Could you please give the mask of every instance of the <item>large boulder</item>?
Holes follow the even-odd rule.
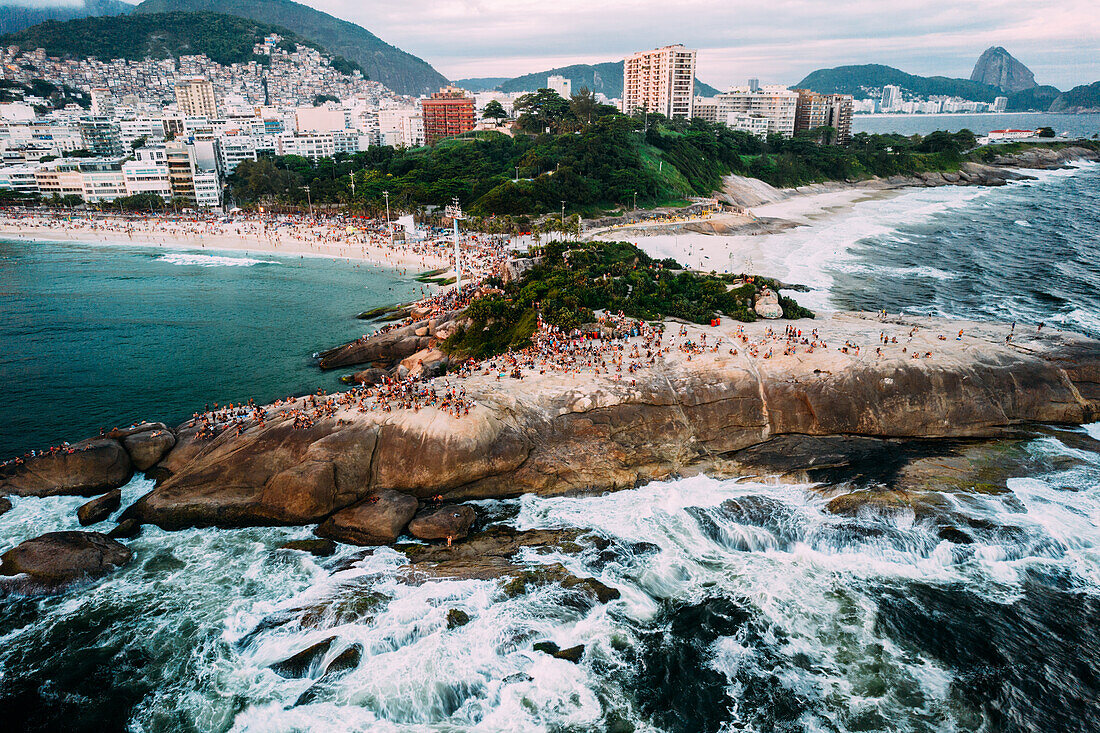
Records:
[[[756,297],[754,305],[754,309],[759,316],[768,319],[777,319],[782,317],[783,311],[779,301],[777,293],[768,288],[764,288]]]
[[[133,465],[128,453],[119,441],[111,438],[96,438],[27,459],[19,464],[12,464],[0,469],[0,493],[28,496],[76,495],[95,496],[127,484],[133,474]]]
[[[360,503],[335,513],[320,525],[316,531],[319,536],[350,544],[363,545],[380,545],[392,543],[399,537],[415,514],[418,506],[417,499],[399,492],[388,490],[381,490],[370,495]]]
[[[429,378],[445,374],[449,360],[448,355],[438,348],[427,348],[419,351],[401,361],[400,365],[406,368],[408,376],[415,378]]]
[[[78,520],[82,527],[100,522],[106,519],[121,506],[121,489],[115,489],[86,503],[77,509]]]
[[[11,501],[5,497],[0,497],[0,516],[11,510],[12,506]]]
[[[444,539],[448,541],[465,538],[476,516],[473,507],[466,505],[449,505],[425,512],[413,518],[408,527],[410,534],[420,539],[431,540],[437,540]]]
[[[57,592],[75,582],[98,578],[129,562],[134,554],[126,546],[100,533],[93,532],[66,531],[50,533],[24,542],[0,556],[0,576],[23,576],[5,581],[4,586],[14,590],[46,592]]]
[[[176,443],[175,437],[171,431],[161,428],[156,428],[151,430],[135,433],[122,438],[122,444],[126,449],[136,470],[141,471],[146,471],[160,461]]]

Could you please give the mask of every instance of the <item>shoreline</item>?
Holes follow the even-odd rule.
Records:
[[[368,263],[395,270],[406,269],[421,272],[450,266],[450,262],[443,256],[424,253],[405,252],[374,244],[311,242],[297,238],[284,238],[276,242],[253,235],[196,235],[177,232],[132,232],[104,230],[76,231],[43,226],[30,226],[16,227],[0,223],[0,238],[27,242],[95,244],[105,246],[129,246],[153,249],[228,252],[275,255],[281,257],[315,257]]]

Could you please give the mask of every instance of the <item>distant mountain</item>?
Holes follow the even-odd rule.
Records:
[[[546,87],[548,76],[558,75],[571,79],[571,88],[575,92],[585,87],[594,92],[603,94],[610,98],[621,98],[623,91],[623,61],[594,64],[579,64],[556,68],[512,78],[494,78],[470,79],[454,82],[459,86],[475,91],[498,90],[511,93],[535,91]],[[718,90],[696,79],[696,94],[700,96],[710,96],[719,92]],[[475,89],[465,83],[476,83],[485,88]],[[493,86],[487,85],[494,81],[498,81]]]
[[[1034,88],[1038,86],[1035,81],[1034,74],[1023,64],[1002,47],[994,46],[984,51],[979,58],[971,74],[970,80],[998,88],[1004,92],[1016,92]]]
[[[49,20],[63,21],[85,17],[102,16],[114,16],[131,12],[134,6],[120,0],[84,0],[75,3],[49,6],[33,6],[6,1],[0,2],[0,34],[12,33]]]
[[[1054,86],[1044,85],[1012,93],[1007,94],[1008,100],[1007,111],[1047,111],[1055,100],[1062,92]]]
[[[500,85],[509,80],[509,77],[481,77],[479,78],[470,78],[454,80],[451,83],[456,86],[471,92],[480,92],[496,90]]]
[[[80,59],[96,57],[102,60],[117,59],[169,58],[187,54],[205,54],[214,61],[224,64],[243,62],[252,58],[254,45],[271,33],[278,33],[290,41],[320,48],[318,44],[300,39],[296,34],[282,27],[235,16],[207,12],[197,13],[173,12],[157,14],[139,14],[111,17],[89,17],[61,22],[52,20],[0,38],[0,45],[19,47],[25,51],[43,47],[48,55]]]
[[[368,77],[400,93],[414,95],[431,93],[447,83],[446,79],[426,62],[383,41],[360,26],[290,0],[145,0],[134,10],[138,14],[177,11],[208,11],[227,14],[284,27],[304,38],[316,42],[333,54],[337,54],[361,65]]]
[[[916,76],[886,65],[868,64],[816,70],[807,76],[794,87],[830,94],[836,93],[862,95],[864,89],[879,89],[886,85],[895,85],[921,96],[937,95],[956,96],[977,101],[991,102],[999,95],[999,91],[985,84],[968,80],[937,76],[931,77]]]
[[[1049,111],[1070,113],[1093,112],[1100,111],[1100,81],[1091,84],[1075,87],[1057,97],[1050,106]]]

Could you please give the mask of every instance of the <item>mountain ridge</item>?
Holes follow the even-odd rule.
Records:
[[[363,27],[291,0],[145,0],[133,10],[138,14],[178,11],[206,11],[227,14],[287,28],[302,38],[319,44],[332,54],[341,56],[360,65],[370,79],[380,82],[398,93],[413,95],[431,93],[447,83],[446,78],[425,61],[382,40]]]
[[[86,17],[113,16],[131,13],[134,6],[120,0],[83,0],[79,5],[63,5],[36,7],[9,2],[0,2],[0,35],[4,35],[22,30],[50,20],[63,21]]]
[[[623,75],[623,60],[596,64],[575,64],[522,75],[515,77],[488,77],[461,79],[454,82],[458,86],[470,85],[479,87],[470,91],[530,92],[546,86],[546,78],[551,75],[559,75],[571,79],[573,92],[585,87],[594,92],[601,93],[612,99],[622,97]],[[700,96],[711,96],[718,93],[717,89],[696,79],[696,94]]]

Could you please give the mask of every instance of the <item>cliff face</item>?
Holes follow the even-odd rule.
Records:
[[[1034,75],[1028,68],[1016,59],[1006,50],[1002,47],[997,46],[988,48],[979,58],[972,72],[970,80],[996,87],[1006,92],[1016,92],[1037,87]]]
[[[204,439],[186,425],[178,432],[178,444],[158,466],[163,482],[131,508],[129,516],[170,529],[195,525],[311,524],[386,488],[417,497],[459,499],[617,489],[643,481],[697,470],[718,470],[737,461],[739,451],[780,436],[831,435],[913,438],[990,437],[1025,422],[1083,423],[1100,417],[1100,343],[1061,332],[1020,333],[1006,344],[1009,327],[927,319],[901,319],[887,323],[859,314],[838,314],[822,320],[796,322],[805,332],[816,326],[830,348],[763,359],[729,352],[734,327],[691,328],[692,338],[725,336],[720,350],[688,356],[676,349],[634,374],[574,374],[526,369],[522,380],[479,375],[460,381],[476,405],[459,419],[432,407],[376,411],[344,406],[306,428],[294,428],[290,411],[303,405],[274,408],[265,425]],[[899,340],[875,352],[880,331]],[[762,338],[765,323],[745,327],[750,339]],[[859,356],[836,348],[849,341],[862,344]]]

